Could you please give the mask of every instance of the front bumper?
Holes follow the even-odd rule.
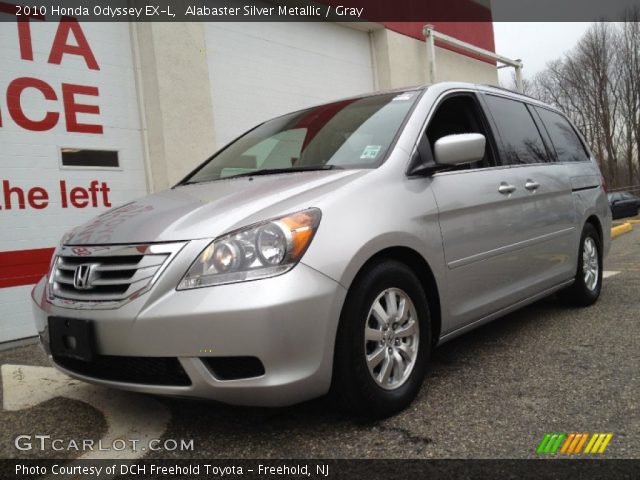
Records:
[[[347,291],[335,281],[301,263],[288,273],[268,279],[182,291],[175,291],[175,277],[167,270],[150,292],[117,309],[109,310],[81,310],[54,306],[45,299],[44,280],[37,284],[32,294],[35,320],[45,350],[49,353],[47,325],[49,316],[88,319],[94,325],[96,354],[107,356],[153,357],[176,357],[192,383],[188,386],[160,385],[107,380],[77,373],[52,362],[59,369],[75,378],[106,386],[147,393],[211,399],[239,405],[282,406],[296,403],[325,394],[331,383],[334,343],[340,311]],[[258,377],[229,380],[218,379],[201,359],[205,357],[231,357],[256,356],[264,366],[265,373]],[[168,270],[176,268],[183,272],[180,266],[172,265]]]

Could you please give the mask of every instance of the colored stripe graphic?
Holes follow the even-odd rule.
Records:
[[[575,436],[575,434],[571,433],[568,437],[561,450],[560,453],[564,454],[568,452],[567,451],[569,447],[573,441]]]
[[[551,434],[546,434],[540,443],[536,451],[537,454],[540,454],[545,453],[545,449],[548,442],[551,436]]]
[[[599,453],[603,453],[608,445],[613,436],[613,434],[611,433],[607,433],[605,439],[602,443],[598,452]]]
[[[603,453],[608,445],[613,435],[610,433],[594,433],[591,438],[584,453]]]
[[[591,450],[598,436],[598,434],[593,434],[590,440],[587,445],[586,450],[585,448],[585,453],[591,453]]]
[[[557,450],[560,446],[565,437],[565,435],[566,434],[562,433],[558,435],[556,440],[550,450],[551,453],[556,453]]]
[[[0,252],[0,288],[6,288],[34,284],[38,282],[47,272],[49,267],[54,250],[54,248],[41,248],[39,249],[13,251],[4,251]]]
[[[539,445],[536,451],[539,454],[554,454],[557,450],[565,437],[565,433],[549,433],[551,434],[546,434],[542,441]]]
[[[558,453],[562,454],[571,455],[583,453],[592,454],[602,454],[606,449],[613,436],[613,433],[596,433],[592,434],[586,433],[558,433],[552,432],[545,435],[536,450],[536,454],[554,454]]]
[[[587,433],[583,433],[581,439],[577,445],[575,450],[574,453],[580,453],[589,435]]]
[[[569,447],[567,454],[575,454],[580,453],[581,449],[589,435],[585,433],[576,433],[573,441]]]

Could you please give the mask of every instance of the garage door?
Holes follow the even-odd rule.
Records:
[[[6,17],[12,15],[11,7],[2,3],[0,32],[0,182],[0,342],[35,335],[29,297],[33,285],[47,269],[53,249],[66,231],[112,206],[123,203],[147,193],[129,30],[127,23],[87,23],[47,21],[41,18],[19,24]]]
[[[256,124],[275,116],[321,103],[374,90],[374,77],[368,33],[335,24],[310,23],[207,23],[206,27],[206,41],[213,106],[216,143],[221,146]]]

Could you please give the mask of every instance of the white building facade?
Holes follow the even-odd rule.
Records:
[[[0,27],[0,173],[0,342],[32,336],[36,333],[31,321],[30,292],[33,285],[47,270],[53,249],[66,231],[113,207],[172,185],[219,148],[249,128],[273,116],[339,98],[384,89],[425,83],[427,66],[425,43],[417,34],[419,25],[356,23],[90,23],[48,21],[36,18],[27,22],[1,21]],[[438,47],[438,80],[457,80],[497,84],[496,65]],[[478,24],[475,32],[460,28],[460,38],[493,50],[492,24]],[[0,15],[12,15],[5,9]]]

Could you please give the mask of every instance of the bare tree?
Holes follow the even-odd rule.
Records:
[[[640,20],[640,8],[635,7],[626,12],[625,22],[622,26],[618,41],[618,52],[622,78],[620,87],[622,102],[621,106],[624,120],[625,140],[625,155],[627,175],[629,184],[633,184],[640,176],[638,161],[640,150]]]
[[[640,9],[636,7],[626,12],[626,21],[620,24],[599,22],[592,25],[585,33],[574,48],[562,57],[548,63],[545,69],[526,83],[526,94],[554,105],[571,118],[582,132],[599,162],[608,184],[613,187],[640,184],[640,170],[638,162],[640,147]]]

